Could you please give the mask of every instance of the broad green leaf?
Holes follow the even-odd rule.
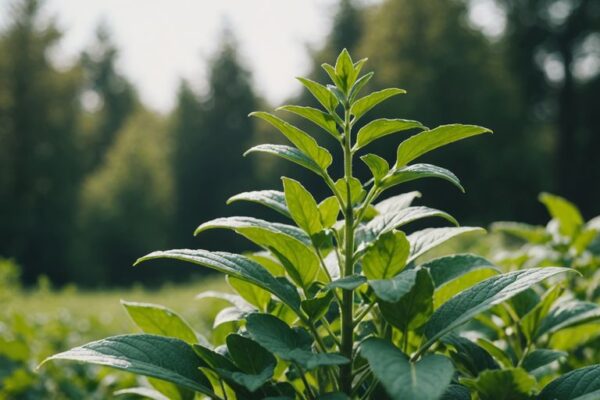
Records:
[[[323,106],[327,111],[333,112],[339,103],[336,97],[324,86],[320,84],[309,79],[303,78],[297,78],[311,93]]]
[[[115,392],[114,393],[115,396],[134,395],[153,400],[172,400],[167,397],[160,392],[154,389],[146,387],[136,387],[132,388],[122,389]]]
[[[535,337],[538,338],[546,334],[551,334],[566,328],[593,321],[600,320],[600,307],[594,303],[590,302],[585,302],[577,300],[567,300],[557,304],[556,306],[552,308],[546,317],[542,321],[539,328],[536,333]]]
[[[450,383],[454,373],[451,361],[446,357],[439,355],[428,355],[415,363],[409,361],[408,357],[390,343],[382,339],[371,338],[364,341],[360,346],[360,354],[367,359],[375,377],[380,381],[392,399],[403,400],[439,400]]]
[[[499,232],[519,238],[531,243],[543,243],[550,239],[550,236],[544,227],[515,222],[506,222],[502,221],[500,222],[496,222],[491,225],[491,230],[494,232]]]
[[[396,303],[412,289],[416,282],[417,276],[417,269],[409,269],[402,272],[392,278],[369,280],[369,285],[373,290],[377,298],[389,303]]]
[[[68,360],[106,366],[171,382],[188,389],[214,397],[214,393],[209,388],[210,384],[198,369],[202,364],[190,345],[178,339],[146,334],[127,335],[115,336],[86,344],[52,356],[43,361],[41,365],[52,360]]]
[[[315,173],[320,176],[322,176],[322,172],[320,168],[313,160],[300,150],[296,148],[284,145],[268,144],[261,144],[251,148],[244,153],[244,156],[251,153],[257,152],[261,152],[275,155],[297,164]]]
[[[311,321],[317,321],[323,317],[326,314],[333,299],[333,294],[330,290],[326,292],[318,295],[310,299],[304,300],[301,303],[301,307],[305,312]]]
[[[301,328],[293,329],[279,319],[269,314],[250,314],[247,319],[246,327],[252,339],[271,352],[284,360],[295,362],[309,370],[321,366],[347,364],[349,360],[339,354],[331,353],[314,353],[311,349],[313,340],[307,332]]]
[[[323,228],[318,207],[316,202],[312,195],[298,181],[285,177],[282,178],[286,202],[291,215],[296,224],[304,230],[308,235],[313,235],[321,231]]]
[[[288,225],[269,222],[249,217],[226,217],[209,221],[199,226],[195,233],[214,228],[232,229],[258,245],[274,253],[280,260],[291,279],[299,285],[305,287],[317,279],[320,271],[319,259],[310,246],[310,240],[306,234],[298,228]]]
[[[360,202],[364,197],[366,193],[362,186],[361,182],[356,177],[352,177],[349,182],[351,204],[354,205]],[[348,184],[344,178],[340,178],[335,182],[335,186],[343,200],[347,203],[348,193]]]
[[[544,280],[558,274],[571,271],[570,269],[557,267],[544,267],[515,271],[489,278],[455,296],[435,311],[423,329],[428,340],[423,347],[427,348],[438,339],[455,328],[467,322],[476,315],[488,310],[494,306],[503,302]]]
[[[193,345],[193,350],[202,361],[207,365],[213,369],[217,369],[233,371],[239,370],[233,363],[230,359],[219,353],[204,346],[198,345]]]
[[[366,228],[371,231],[374,237],[377,237],[414,221],[425,218],[438,217],[443,218],[455,225],[459,225],[454,217],[442,211],[422,206],[417,206],[415,207],[409,207],[393,212],[380,213],[367,223]]]
[[[457,236],[469,233],[485,233],[484,229],[476,227],[447,227],[445,228],[429,228],[413,233],[407,237],[411,245],[411,250],[408,262],[411,262],[428,251],[449,240]]]
[[[251,339],[235,334],[230,334],[226,340],[228,352],[236,365],[242,372],[223,370],[217,370],[218,373],[254,392],[269,380],[272,376],[277,362],[274,356]]]
[[[574,370],[563,375],[546,385],[538,396],[537,400],[579,400],[585,396],[592,394],[597,395],[600,390],[600,364],[590,366]],[[585,398],[585,400],[591,400],[599,398],[594,396]]]
[[[294,310],[299,311],[300,301],[299,295],[294,287],[279,280],[274,277],[263,267],[259,264],[243,256],[237,254],[222,252],[211,252],[204,250],[194,250],[183,249],[179,250],[157,251],[145,256],[137,260],[134,265],[148,260],[164,258],[185,261],[204,266],[238,278],[254,284],[268,291],[273,294]]]
[[[331,228],[337,221],[338,216],[340,211],[338,199],[334,196],[332,196],[325,199],[318,205],[318,209],[322,226],[326,229]]]
[[[539,368],[543,367],[562,358],[566,358],[568,354],[565,352],[548,349],[535,349],[526,355],[523,361],[522,365],[525,370],[529,372],[532,372]]]
[[[282,110],[294,113],[312,122],[323,129],[328,133],[338,140],[341,136],[338,130],[335,119],[330,115],[318,109],[310,107],[291,105],[287,105],[278,108],[277,110]]]
[[[417,191],[413,191],[390,197],[374,205],[376,209],[380,214],[392,213],[397,212],[410,206],[415,199],[421,197],[421,193]]]
[[[389,165],[386,160],[379,156],[375,154],[368,154],[361,157],[361,159],[367,166],[371,172],[376,183],[378,184],[386,176],[389,171]]]
[[[481,268],[472,270],[436,288],[434,295],[434,309],[436,309],[453,297],[457,294],[469,288],[482,281],[500,273],[499,270],[491,268]]]
[[[271,114],[264,112],[254,112],[249,115],[263,119],[272,125],[288,138],[288,140],[315,162],[322,170],[326,170],[332,162],[332,155],[324,148],[319,146],[314,138],[307,133],[279,118]]]
[[[578,210],[576,206],[567,200],[561,197],[547,193],[541,193],[538,199],[545,205],[553,219],[557,220],[559,224],[561,234],[570,237],[574,235],[579,228],[583,225],[584,221],[579,210]]]
[[[254,191],[241,193],[231,197],[227,200],[227,204],[230,204],[236,201],[245,201],[254,202],[268,207],[291,219],[291,217],[285,201],[285,196],[283,192],[272,190],[262,190],[260,191]]]
[[[363,257],[362,262],[362,269],[363,273],[368,279],[375,280],[387,279],[395,276],[404,269],[409,253],[410,245],[404,233],[400,231],[390,231],[379,236],[372,246],[368,248]]]
[[[491,355],[483,348],[477,344],[466,338],[450,333],[441,338],[441,340],[446,346],[451,345],[454,349],[454,351],[450,351],[450,355],[455,362],[457,364],[470,375],[477,376],[481,371],[495,369],[499,369],[499,366]]]
[[[233,276],[228,276],[227,280],[229,284],[244,300],[253,305],[258,309],[262,311],[266,310],[271,298],[271,294],[267,291],[255,285],[240,279]]]
[[[485,133],[491,133],[491,130],[483,127],[472,125],[450,124],[452,125],[443,125],[430,130],[426,130],[407,139],[398,146],[397,153],[397,160],[395,166],[397,168],[403,167],[415,159],[428,152],[451,143],[473,136]]]
[[[490,370],[484,371],[475,379],[464,378],[459,381],[466,386],[477,392],[479,400],[530,400],[536,387],[536,379],[520,368],[511,368],[500,370]]]
[[[363,285],[368,280],[364,276],[360,275],[351,275],[346,277],[335,280],[327,284],[327,287],[332,288],[336,288],[348,290],[353,290]]]
[[[375,106],[380,103],[393,96],[406,93],[406,91],[402,89],[394,88],[389,88],[380,91],[374,92],[359,99],[355,101],[350,110],[351,114],[355,117],[355,121],[359,119],[367,112]]]
[[[381,184],[382,188],[386,189],[399,184],[415,180],[426,178],[436,178],[445,180],[451,183],[457,187],[464,193],[464,190],[458,178],[449,170],[430,164],[415,164],[398,168],[394,168],[382,182]]]
[[[417,272],[416,280],[408,292],[399,301],[391,303],[392,302],[378,301],[379,307],[385,319],[394,326],[403,331],[409,329],[414,330],[426,323],[433,311],[433,296],[434,288],[431,279],[427,270],[420,268]],[[410,277],[410,273],[406,271],[406,275]],[[399,290],[404,287],[397,285]]]
[[[367,145],[373,141],[380,138],[395,133],[416,128],[423,129],[427,129],[420,122],[411,120],[397,119],[387,119],[383,118],[381,119],[377,119],[369,123],[360,129],[357,134],[357,140],[353,150],[357,150]]]
[[[457,254],[455,255],[447,256],[434,259],[423,264],[421,266],[428,269],[430,273],[435,286],[437,288],[471,271],[481,269],[491,269],[496,271],[500,271],[491,261],[479,256],[471,254]]]
[[[159,305],[144,303],[120,301],[133,321],[144,333],[152,334],[176,338],[191,344],[197,343],[198,339],[197,335],[187,322],[177,313],[163,306]]]

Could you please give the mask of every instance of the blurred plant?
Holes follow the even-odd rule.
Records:
[[[411,162],[430,151],[465,138],[491,132],[479,126],[452,124],[429,129],[416,121],[397,119],[377,119],[356,130],[358,121],[377,104],[404,91],[392,88],[357,97],[373,73],[359,76],[366,59],[354,62],[344,49],[334,65],[322,65],[334,84],[325,86],[300,77],[301,81],[322,105],[324,109],[296,106],[280,107],[315,123],[339,143],[343,157],[343,176],[336,181],[327,172],[334,158],[312,136],[266,111],[251,114],[275,126],[294,146],[262,144],[247,151],[274,154],[318,174],[332,194],[319,203],[300,182],[283,176],[283,192],[271,190],[240,193],[228,201],[251,201],[270,207],[292,221],[295,225],[265,221],[249,217],[218,218],[198,226],[196,233],[215,228],[231,229],[263,248],[263,252],[248,255],[185,249],[153,252],[136,262],[165,258],[186,261],[223,272],[237,295],[210,293],[200,295],[226,297],[233,305],[217,316],[217,324],[228,322],[229,330],[223,341],[206,342],[174,311],[152,304],[124,303],[126,310],[145,334],[114,336],[52,356],[48,360],[66,359],[104,365],[155,378],[151,382],[154,388],[138,387],[120,393],[141,393],[150,397],[190,398],[195,392],[212,399],[313,399],[384,398],[421,400],[478,398],[482,399],[572,399],[600,391],[600,365],[572,372],[549,383],[530,374],[524,365],[535,341],[515,356],[516,365],[496,362],[504,353],[494,352],[495,346],[466,346],[456,330],[479,316],[494,319],[492,312],[549,278],[555,279],[573,270],[557,267],[534,268],[499,274],[489,261],[469,254],[452,255],[421,263],[421,255],[454,237],[483,229],[470,227],[429,228],[406,235],[400,228],[422,218],[439,217],[457,225],[456,219],[443,211],[410,204],[419,194],[412,191],[374,203],[384,192],[398,185],[422,178],[441,178],[463,189],[454,173],[434,165]],[[360,156],[373,175],[366,183],[353,176],[354,156],[372,142],[390,134],[412,130],[420,131],[399,144],[394,166],[373,153]],[[462,361],[487,363],[465,372]],[[545,310],[534,311],[534,306],[527,311],[547,318]],[[536,364],[546,366],[548,357]],[[513,335],[508,326],[503,333]]]

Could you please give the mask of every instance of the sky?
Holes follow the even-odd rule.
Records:
[[[253,72],[253,80],[258,93],[272,103],[276,104],[300,89],[293,78],[307,72],[309,61],[307,46],[318,47],[325,37],[336,9],[337,0],[74,0],[46,0],[45,15],[54,17],[64,33],[63,40],[52,58],[66,65],[74,59],[85,46],[93,42],[95,29],[101,21],[107,23],[120,50],[119,68],[136,85],[144,101],[151,107],[160,111],[167,111],[173,106],[179,81],[184,77],[200,88],[205,77],[206,60],[215,52],[224,26],[229,25],[238,39],[243,63]],[[0,25],[7,22],[8,8],[13,0],[0,0]]]

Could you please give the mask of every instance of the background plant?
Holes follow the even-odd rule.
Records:
[[[501,335],[475,344],[459,334],[458,328],[482,318],[501,318],[500,306],[512,310],[506,302],[523,295],[546,279],[555,281],[573,270],[559,267],[529,268],[498,275],[490,261],[464,253],[421,262],[421,255],[456,236],[484,230],[472,227],[429,228],[405,234],[406,224],[425,218],[438,217],[458,226],[457,221],[444,211],[410,204],[420,194],[411,192],[376,201],[389,189],[421,178],[439,178],[463,189],[454,173],[435,165],[413,162],[424,154],[461,139],[490,132],[481,126],[453,124],[429,129],[417,121],[380,118],[363,125],[359,122],[374,106],[405,91],[391,87],[361,97],[360,93],[374,73],[359,76],[366,59],[354,63],[347,51],[342,51],[334,65],[322,65],[333,84],[325,86],[305,78],[298,78],[323,107],[284,106],[279,108],[308,120],[337,140],[342,157],[342,176],[336,180],[329,174],[334,158],[312,136],[272,114],[261,112],[251,113],[275,127],[294,145],[266,144],[251,148],[248,153],[269,153],[291,161],[318,175],[331,194],[318,202],[299,181],[283,176],[283,191],[268,190],[240,193],[229,201],[252,201],[269,207],[291,220],[295,225],[246,217],[219,218],[201,224],[195,233],[217,228],[233,230],[258,245],[263,251],[249,255],[186,249],[154,252],[137,261],[165,258],[187,261],[223,272],[237,295],[210,293],[202,295],[227,298],[233,305],[217,317],[218,325],[226,324],[225,335],[211,344],[200,336],[175,312],[153,304],[125,303],[125,308],[145,334],[116,336],[88,344],[51,357],[106,365],[152,377],[153,388],[134,388],[126,393],[187,398],[195,392],[210,398],[332,398],[457,399],[473,397],[490,400],[500,381],[507,398],[575,398],[599,391],[598,384],[576,385],[582,379],[600,375],[600,367],[589,367],[558,378],[546,386],[548,373],[537,377],[522,366],[535,343],[531,341],[510,362],[496,362],[504,356],[493,342],[509,339]],[[373,152],[359,156],[371,172],[371,178],[363,182],[354,175],[355,158],[370,143],[385,136],[410,130],[419,131],[400,143],[393,166]],[[546,310],[531,307],[507,322],[506,334],[531,312],[544,319]],[[479,356],[488,364],[465,370],[464,362],[480,362]],[[557,360],[549,357],[540,366]],[[479,328],[482,338],[487,330]]]

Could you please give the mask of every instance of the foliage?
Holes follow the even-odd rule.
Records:
[[[283,176],[283,192],[259,191],[237,196],[272,208],[292,220],[293,224],[268,221],[250,217],[216,218],[197,227],[196,235],[215,228],[232,230],[264,249],[251,255],[185,249],[152,252],[135,263],[164,258],[186,261],[224,273],[237,295],[210,293],[202,295],[226,297],[232,305],[217,316],[214,325],[226,327],[224,336],[208,343],[174,312],[154,304],[124,304],[133,319],[145,333],[110,337],[54,355],[47,360],[72,360],[104,365],[152,377],[153,388],[134,388],[135,392],[150,391],[155,397],[168,391],[182,398],[192,391],[213,399],[292,398],[410,398],[419,400],[449,398],[496,398],[517,399],[530,399],[537,395],[570,399],[597,391],[596,385],[580,385],[583,379],[597,381],[598,368],[575,371],[546,384],[558,375],[555,363],[564,354],[543,347],[542,338],[549,332],[564,328],[570,321],[552,314],[556,288],[536,299],[536,292],[546,280],[558,281],[574,271],[561,267],[526,268],[502,274],[489,261],[473,255],[452,255],[424,262],[421,255],[454,237],[483,230],[472,227],[425,228],[406,235],[406,225],[424,218],[437,217],[456,225],[456,220],[446,212],[410,204],[420,194],[408,192],[375,202],[391,188],[413,180],[432,177],[445,180],[462,189],[457,176],[442,167],[413,162],[426,153],[462,139],[491,132],[480,126],[455,124],[429,129],[414,121],[381,118],[365,125],[359,118],[388,97],[404,93],[400,88],[359,95],[371,73],[359,76],[366,59],[354,63],[345,49],[333,65],[322,65],[334,84],[325,86],[311,80],[299,79],[321,104],[323,109],[288,106],[282,108],[306,118],[336,139],[343,155],[343,176],[336,180],[328,173],[334,157],[308,133],[267,112],[251,113],[279,130],[292,145],[260,145],[248,150],[276,155],[297,164],[318,175],[332,193],[319,203],[299,181]],[[372,152],[360,157],[373,174],[365,183],[353,175],[354,157],[375,139],[410,130],[419,132],[401,142],[393,165]]]

